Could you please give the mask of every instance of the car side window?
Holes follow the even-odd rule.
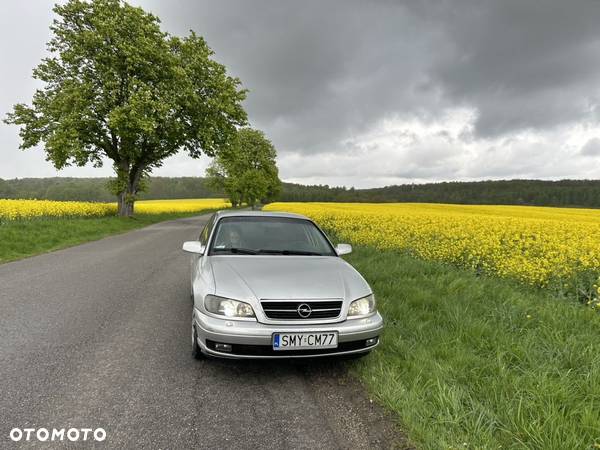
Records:
[[[215,215],[213,214],[205,226],[200,235],[199,240],[202,245],[207,246],[209,237],[211,233],[212,228],[214,224]]]

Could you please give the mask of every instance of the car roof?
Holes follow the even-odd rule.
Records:
[[[299,214],[285,212],[263,211],[241,210],[220,210],[215,213],[216,218],[229,217],[250,217],[254,216],[263,217],[274,217],[293,218],[309,220],[307,217]]]

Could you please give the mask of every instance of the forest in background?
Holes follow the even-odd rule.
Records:
[[[279,201],[364,202],[410,202],[476,204],[499,204],[522,205],[600,207],[600,180],[567,180],[553,181],[531,180],[502,180],[500,181],[450,182],[419,184],[409,184],[367,189],[359,189],[321,185],[304,185],[292,183],[283,183]],[[4,180],[0,178],[0,198],[7,198],[94,201],[115,201],[115,196],[111,194],[107,186],[108,178],[76,178],[56,177],[54,178],[28,178]],[[199,177],[151,177],[148,182],[148,190],[140,195],[140,199],[201,198],[223,197],[223,193],[208,188],[206,179]]]

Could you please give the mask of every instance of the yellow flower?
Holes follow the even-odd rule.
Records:
[[[0,220],[6,220],[29,219],[41,217],[97,217],[117,214],[116,204],[85,202],[75,202],[40,200],[14,200],[0,199]]]
[[[430,204],[298,203],[272,203],[264,209],[294,212],[309,216],[326,229],[334,233],[342,240],[348,240],[356,244],[373,246],[380,249],[396,249],[423,259],[447,262],[474,270],[516,279],[529,284],[545,287],[553,283],[574,286],[564,280],[574,280],[583,274],[600,273],[600,210],[564,208]]]
[[[78,202],[70,201],[28,200],[16,200],[0,199],[0,221],[37,218],[42,217],[58,218],[63,217],[99,217],[117,214],[117,203]],[[228,202],[222,199],[182,199],[180,200],[159,200],[139,201],[135,203],[135,212],[145,214],[176,213],[190,213],[208,209],[223,209],[231,206]]]
[[[221,199],[177,199],[173,200],[149,200],[136,202],[134,207],[136,212],[146,214],[173,213],[178,212],[182,213],[195,212],[207,209],[224,209],[230,207],[231,205],[228,201]]]

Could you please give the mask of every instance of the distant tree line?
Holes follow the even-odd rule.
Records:
[[[27,198],[57,200],[66,200],[112,202],[116,200],[109,186],[111,178],[76,178],[56,177],[54,178],[27,178],[7,180],[0,179],[0,198]],[[205,179],[194,177],[181,177],[173,178],[153,177],[148,180],[147,191],[139,195],[141,199],[206,198],[218,198],[223,197],[223,193],[207,188]]]
[[[407,184],[368,189],[359,189],[318,185],[308,186],[284,183],[280,201],[360,202],[413,202],[436,203],[475,204],[534,205],[539,206],[567,206],[600,207],[600,180],[566,180],[554,181],[532,180],[501,180],[497,181],[462,182],[448,182],[421,184]]]
[[[437,203],[525,205],[600,207],[600,180],[571,180],[551,181],[529,180],[505,180],[501,181],[453,182],[391,186],[371,189],[358,189],[320,185],[309,186],[283,182],[277,199],[281,201],[348,202],[414,202]],[[114,201],[115,197],[108,188],[108,178],[58,178],[29,178],[6,180],[0,179],[0,198],[30,198],[60,200],[104,201]],[[151,177],[148,181],[148,190],[140,195],[140,199],[185,198],[206,198],[223,197],[225,193],[211,187],[206,178],[192,177]]]

